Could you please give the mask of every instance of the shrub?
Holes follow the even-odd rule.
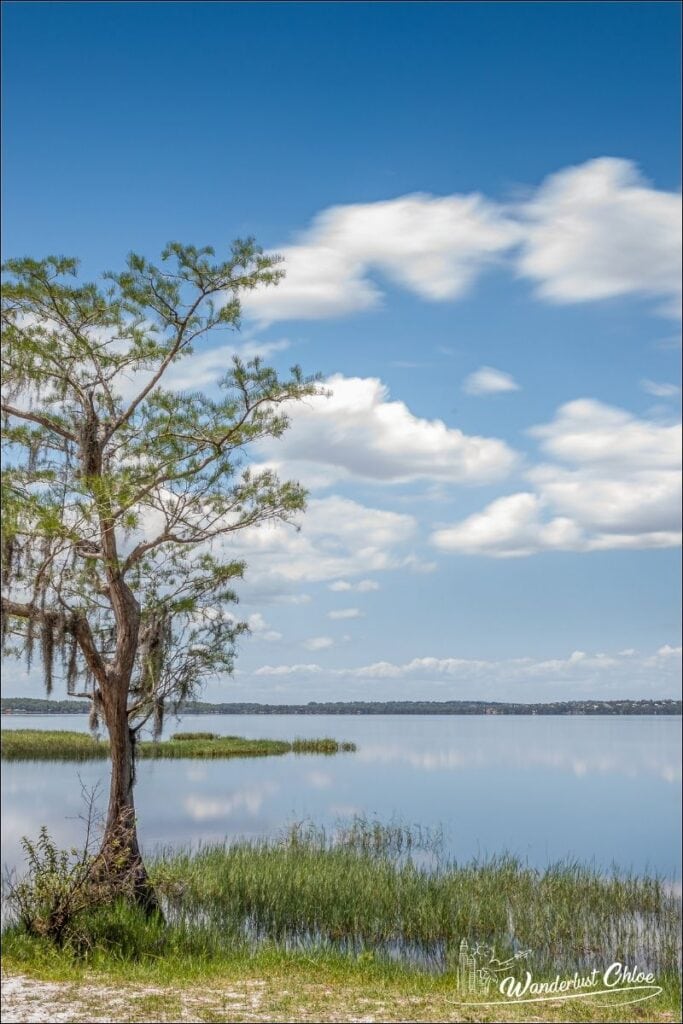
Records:
[[[83,946],[88,929],[83,927],[86,918],[117,903],[133,904],[136,894],[136,879],[132,871],[120,870],[115,861],[90,852],[91,827],[89,822],[83,850],[60,850],[43,825],[36,840],[23,837],[22,844],[27,860],[27,872],[19,881],[7,880],[6,887],[8,916],[30,935],[47,939],[60,947],[70,944]],[[116,836],[112,843],[113,850],[117,848]]]

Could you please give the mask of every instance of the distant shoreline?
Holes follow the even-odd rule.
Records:
[[[424,701],[350,702],[311,702],[307,704],[276,705],[249,703],[220,703],[189,702],[177,713],[185,715],[405,715],[415,716],[436,715],[519,715],[523,716],[550,715],[612,716],[619,715],[681,716],[682,702],[672,700],[623,700],[619,701],[574,701],[539,703],[527,703],[468,701],[428,702]],[[89,713],[89,703],[85,701],[51,701],[32,698],[10,697],[1,699],[0,708],[2,715],[46,715],[85,714]]]

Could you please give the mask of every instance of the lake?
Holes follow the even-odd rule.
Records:
[[[460,861],[509,850],[537,867],[568,857],[639,871],[652,870],[678,882],[681,876],[680,836],[681,719],[677,717],[485,716],[325,716],[201,715],[170,722],[165,732],[205,730],[254,738],[332,737],[357,743],[358,752],[333,756],[305,755],[221,761],[181,760],[140,761],[136,799],[142,845],[148,853],[160,846],[197,844],[239,836],[273,836],[291,822],[307,819],[324,826],[356,814],[443,829],[448,853]],[[60,846],[77,845],[82,832],[83,791],[100,784],[100,805],[106,809],[108,763],[98,761],[81,763],[4,762],[2,774],[2,862],[10,867],[22,864],[21,837],[46,824]],[[3,716],[2,727],[87,730],[87,716]]]

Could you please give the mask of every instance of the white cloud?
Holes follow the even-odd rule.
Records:
[[[220,544],[235,557],[243,557],[248,564],[247,580],[252,587],[264,589],[272,595],[278,592],[291,592],[292,586],[299,582],[328,582],[348,577],[364,576],[369,571],[374,572],[421,565],[408,547],[417,538],[417,521],[411,515],[369,507],[345,498],[335,496],[310,500],[299,531],[288,525],[273,522],[242,530],[231,538],[224,538]]]
[[[354,584],[346,580],[339,580],[334,582],[329,585],[330,590],[336,592],[347,592],[352,591],[361,592],[370,592],[380,590],[379,582],[369,579],[364,579]]]
[[[370,275],[378,273],[429,301],[453,300],[465,295],[486,265],[506,259],[516,265],[520,273],[538,282],[539,296],[554,302],[578,302],[634,294],[662,299],[662,311],[674,314],[680,303],[680,196],[652,188],[629,160],[603,157],[552,174],[522,203],[503,205],[478,194],[439,196],[419,193],[372,203],[335,206],[322,211],[295,243],[279,250],[285,258],[286,277],[277,288],[258,289],[244,298],[245,314],[263,323],[292,318],[322,318],[360,312],[378,307],[384,296]]]
[[[543,452],[559,461],[536,466],[525,474],[535,489],[502,497],[463,521],[435,530],[431,542],[443,550],[500,557],[518,557],[548,550],[592,551],[596,550],[669,547],[680,543],[680,428],[639,419],[621,410],[590,400],[579,400],[562,406],[552,423],[534,428],[530,433],[539,439]]]
[[[677,385],[666,383],[660,383],[647,379],[641,381],[641,388],[647,393],[656,397],[663,398],[672,398],[681,395],[681,388]]]
[[[267,641],[276,641],[282,639],[282,634],[271,628],[265,620],[262,614],[257,612],[248,616],[247,623],[252,633]]]
[[[319,214],[297,244],[279,250],[285,258],[286,278],[275,288],[259,289],[244,298],[245,313],[263,322],[289,318],[315,318],[342,315],[372,308],[380,302],[382,293],[367,275],[375,270],[430,301],[453,299],[465,294],[482,267],[495,260],[518,239],[519,229],[498,205],[477,194],[440,197],[419,193],[385,201],[332,207]]]
[[[680,304],[681,278],[681,207],[679,194],[655,190],[642,177],[634,163],[624,159],[600,158],[561,171],[547,178],[528,202],[520,206],[519,213],[525,223],[525,236],[518,262],[520,273],[537,281],[539,296],[555,302],[580,302],[636,294],[662,299],[662,310],[675,316]]]
[[[520,390],[519,386],[511,375],[503,371],[488,366],[484,366],[468,376],[463,383],[463,391],[471,395],[480,395],[516,391]]]
[[[346,253],[361,263],[379,268],[391,278],[426,298],[437,300],[458,297],[466,292],[481,266],[494,258],[517,238],[517,229],[505,216],[500,206],[477,194],[440,197],[420,193],[382,202],[333,207],[317,217],[312,233],[314,239],[331,242],[336,250]]]
[[[523,492],[499,498],[490,503],[482,512],[473,514],[461,522],[435,531],[432,536],[433,544],[442,550],[471,554],[483,554],[500,557],[518,557],[557,547],[576,550],[583,542],[581,531],[570,519],[562,518],[552,520],[545,525],[541,518],[542,504],[539,497],[533,493]]]
[[[253,676],[278,676],[301,675],[317,675],[324,671],[322,667],[314,663],[272,666],[268,665],[262,666],[255,670]]]
[[[244,296],[241,303],[245,314],[263,324],[290,319],[320,319],[369,310],[381,304],[382,293],[364,276],[365,267],[347,254],[322,241],[286,247],[277,250],[285,259],[286,278],[275,287],[258,289]]]
[[[355,619],[361,617],[361,611],[357,608],[347,608],[345,609],[333,610],[327,613],[328,617],[333,620],[344,620]]]
[[[303,642],[303,646],[307,649],[311,651],[328,649],[334,645],[334,641],[332,638],[325,636],[320,636],[311,638]]]
[[[252,634],[262,640],[270,642],[281,640],[283,635],[270,627],[260,612],[256,612],[248,616],[246,620],[249,629]],[[221,611],[222,618],[232,622],[242,621],[238,615],[228,611]]]
[[[471,658],[422,656],[403,662],[380,661],[363,665],[326,669],[317,664],[263,665],[253,673],[260,677],[322,677],[367,685],[368,681],[385,684],[405,682],[422,685],[437,684],[467,687],[440,693],[438,699],[489,699],[492,690],[496,699],[535,700],[556,699],[604,698],[623,699],[628,691],[642,697],[654,692],[655,697],[678,692],[681,648],[665,644],[653,654],[639,655],[631,648],[616,654],[594,653],[578,650],[552,658],[527,656],[495,660]],[[386,685],[382,691],[387,700],[389,692],[402,694],[404,699],[415,699],[413,689],[409,698],[400,690],[387,691]],[[380,699],[374,689],[371,697],[363,688],[364,699]]]
[[[663,426],[656,422],[639,419],[625,411],[591,399],[579,399],[561,406],[555,419],[549,424],[532,428],[529,433],[540,439],[545,452],[561,460],[592,466],[602,472],[610,472],[616,468],[631,469],[668,468],[680,466],[681,456],[680,429],[676,426]]]
[[[470,483],[482,483],[504,478],[517,462],[517,454],[500,439],[468,435],[440,421],[417,418],[402,401],[390,401],[388,389],[378,378],[349,378],[336,374],[325,383],[328,395],[319,395],[285,408],[291,420],[289,431],[277,442],[261,445],[260,452],[285,475],[300,479],[309,486],[328,485],[336,480],[357,477],[382,482],[402,482],[425,479]]]
[[[680,658],[683,652],[683,648],[680,646],[672,646],[668,644],[665,644],[656,651],[658,657],[673,658]]]

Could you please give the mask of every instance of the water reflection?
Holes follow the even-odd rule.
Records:
[[[293,820],[309,819],[327,825],[356,813],[444,828],[448,851],[460,860],[508,849],[538,866],[568,856],[640,870],[651,868],[680,879],[680,855],[678,850],[681,719],[648,718],[516,717],[204,716],[169,726],[253,737],[288,738],[327,735],[356,742],[357,753],[328,757],[313,755],[225,761],[142,761],[138,767],[137,801],[144,847],[216,841],[238,835],[273,835]],[[82,830],[82,787],[89,789],[99,782],[104,804],[108,774],[106,762],[79,763],[5,763],[3,773],[3,862],[13,865],[21,860],[20,838],[47,824],[61,846],[75,843]],[[3,721],[3,727],[87,729],[85,717],[12,717]]]

